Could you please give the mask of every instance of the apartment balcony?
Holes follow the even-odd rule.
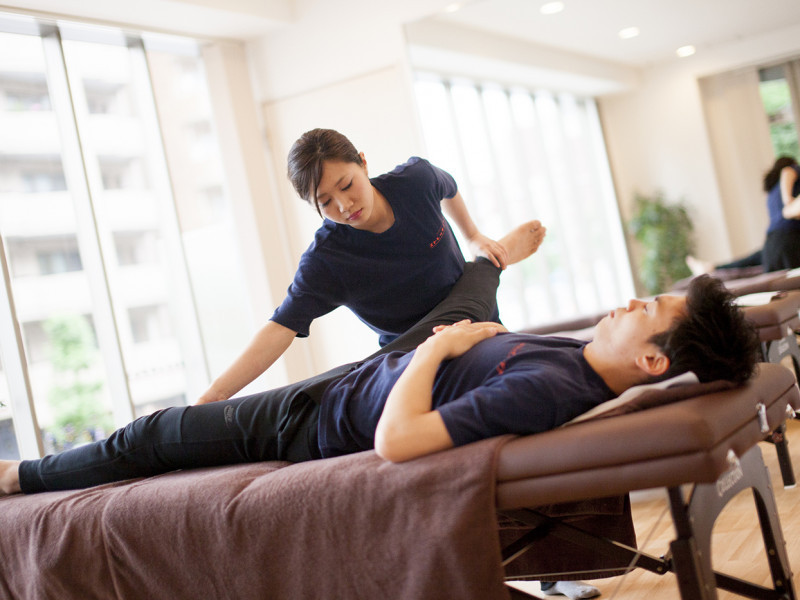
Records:
[[[76,222],[74,206],[71,195],[68,191],[55,191],[57,192],[4,194],[0,196],[0,230],[5,238],[36,238],[52,236],[62,236],[76,233]]]
[[[17,155],[27,156],[40,154],[47,155],[60,154],[62,150],[60,135],[55,113],[51,111],[0,111],[0,130],[3,134],[0,138],[0,153],[12,156]],[[145,155],[145,143],[142,124],[138,118],[111,114],[89,114],[86,120],[86,128],[81,133],[85,151],[98,156],[137,157]]]
[[[13,281],[12,285],[19,321],[24,323],[42,321],[55,314],[92,314],[94,305],[86,275],[83,271],[76,271],[49,275],[18,278]],[[111,275],[111,280],[115,306],[118,312],[133,307],[158,305],[166,303],[168,298],[168,284],[163,269],[157,265],[135,265],[126,267],[118,267]]]
[[[55,113],[46,111],[16,112],[0,111],[0,131],[4,132],[0,137],[0,154],[29,156],[30,155],[59,155],[61,151],[61,143]]]
[[[76,233],[75,209],[72,197],[69,191],[37,193],[13,193],[0,195],[0,230],[5,238],[39,238]],[[102,198],[95,212],[101,229],[113,232],[120,231],[152,231],[160,228],[159,209],[156,198],[150,190],[107,190],[102,192]]]

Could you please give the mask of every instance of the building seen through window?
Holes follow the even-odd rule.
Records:
[[[782,64],[759,70],[759,76],[760,84],[759,89],[764,107],[769,123],[770,135],[776,156],[787,155],[800,159],[800,145],[798,141],[798,136],[796,116],[797,112],[794,104],[791,84],[792,78],[788,71],[792,64]]]
[[[104,30],[84,36],[79,28],[63,29],[60,36],[39,35],[34,23],[29,34],[19,34],[17,26],[4,30],[0,13],[0,192],[0,228],[21,340],[0,339],[0,348],[10,357],[20,350],[30,378],[32,406],[45,452],[55,452],[105,435],[131,418],[191,400],[208,384],[208,375],[183,244],[188,231],[225,241],[229,232],[218,229],[230,219],[224,182],[198,46],[186,40],[177,55],[163,50],[148,57],[141,39]],[[4,371],[0,367],[0,458],[20,456],[12,406]],[[170,132],[160,132],[154,96],[162,100],[172,93],[191,94],[192,105],[167,106]],[[181,151],[171,153],[190,163],[167,162],[163,138]],[[163,77],[160,85],[178,90],[153,90],[150,67]],[[178,221],[182,206],[186,217]]]

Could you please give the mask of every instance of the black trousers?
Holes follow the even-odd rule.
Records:
[[[295,384],[256,394],[208,404],[168,408],[137,419],[104,440],[32,461],[22,461],[20,468],[20,485],[24,493],[82,488],[118,480],[155,475],[173,470],[272,460],[304,461],[320,458],[317,435],[320,402],[327,387],[361,363],[351,363]],[[495,314],[500,270],[486,260],[479,259],[474,263],[467,263],[464,274],[444,300],[407,332],[368,358],[394,351],[412,351],[430,335],[434,326],[464,320],[485,321]]]
[[[792,269],[800,267],[800,232],[793,230],[781,230],[768,232],[763,249],[764,270],[768,272],[786,269]]]

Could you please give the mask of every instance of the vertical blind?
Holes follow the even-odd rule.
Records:
[[[504,272],[498,296],[501,317],[508,328],[517,329],[608,309],[624,303],[634,293],[629,261],[595,101],[565,93],[537,92],[463,80],[452,80],[432,74],[418,73],[415,79],[415,92],[429,159],[453,175],[478,226],[484,234],[497,239],[525,220],[538,219],[547,227],[547,237],[536,256]]]

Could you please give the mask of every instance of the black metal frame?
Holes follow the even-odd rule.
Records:
[[[669,503],[676,535],[666,556],[658,558],[607,538],[599,537],[530,509],[503,511],[507,515],[534,528],[521,538],[503,550],[503,565],[508,564],[526,551],[531,542],[546,535],[572,542],[593,551],[618,558],[620,567],[643,568],[661,575],[670,571],[676,574],[681,598],[685,600],[716,600],[718,588],[749,598],[760,600],[797,600],[770,479],[759,448],[754,446],[713,484],[696,484],[687,502],[680,487],[668,488]],[[725,574],[714,571],[711,564],[711,535],[715,521],[729,501],[740,492],[747,489],[752,490],[773,584],[771,589]],[[510,587],[512,598],[520,599],[537,597]],[[534,579],[554,574],[531,574],[524,577]]]
[[[784,358],[791,357],[795,376],[800,382],[800,349],[794,332],[789,327],[786,334],[783,338],[775,340],[761,341],[761,348],[763,360],[774,364],[780,364]],[[785,425],[782,424],[765,439],[775,445],[778,456],[778,460],[784,487],[791,488],[797,485],[793,466],[788,449],[788,444],[785,434]]]

